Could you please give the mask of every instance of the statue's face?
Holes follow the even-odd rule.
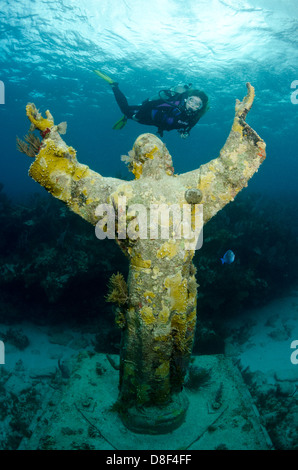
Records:
[[[172,176],[174,172],[172,158],[162,141],[157,136],[147,133],[139,136],[135,142],[132,150],[127,157],[122,158],[129,164],[129,169],[133,172],[136,178],[149,176],[158,179],[165,174],[171,176]]]

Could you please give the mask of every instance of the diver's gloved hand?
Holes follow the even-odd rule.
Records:
[[[189,136],[189,132],[185,131],[184,133],[183,131],[181,132],[180,133],[181,138],[185,139],[186,138]]]

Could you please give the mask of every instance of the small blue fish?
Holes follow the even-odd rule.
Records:
[[[221,259],[223,265],[224,264],[229,264],[233,263],[235,259],[235,255],[232,250],[228,250]]]

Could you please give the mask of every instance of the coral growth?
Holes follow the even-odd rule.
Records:
[[[118,274],[113,274],[110,279],[108,285],[109,291],[106,297],[106,301],[109,302],[118,304],[118,306],[121,306],[126,304],[128,300],[128,288],[123,275],[120,273],[116,273]]]
[[[24,153],[30,157],[34,158],[38,152],[40,148],[41,142],[42,141],[31,132],[29,131],[27,135],[24,137],[25,141],[25,142],[18,138],[19,137],[16,138],[17,144],[17,150],[18,150],[22,153]]]

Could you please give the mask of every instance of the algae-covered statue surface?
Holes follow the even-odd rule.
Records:
[[[129,181],[107,177],[103,177],[77,161],[75,149],[67,146],[60,136],[63,126],[56,126],[48,110],[44,119],[33,104],[27,104],[27,115],[33,127],[40,131],[42,140],[28,174],[55,197],[61,200],[73,211],[97,227],[97,233],[108,234],[111,228],[107,220],[100,226],[104,208],[111,208],[110,216],[114,214],[114,237],[129,260],[129,273],[126,285],[121,275],[115,275],[111,281],[109,299],[118,303],[117,323],[122,330],[119,393],[117,408],[125,425],[135,432],[162,433],[170,431],[180,425],[184,418],[188,404],[182,388],[192,349],[196,322],[196,307],[197,289],[194,266],[192,262],[196,246],[189,243],[189,238],[176,236],[175,218],[172,213],[168,219],[169,229],[168,238],[153,236],[148,227],[142,227],[136,213],[130,207],[149,210],[157,204],[178,207],[190,206],[191,224],[195,223],[195,206],[202,203],[204,224],[234,198],[258,169],[265,157],[265,143],[245,121],[254,99],[254,88],[247,83],[248,95],[241,101],[236,101],[235,117],[230,134],[218,157],[193,171],[179,175],[174,174],[171,157],[162,141],[152,134],[144,134],[138,137],[127,160],[136,179]],[[157,225],[162,225],[162,220],[157,218]]]

